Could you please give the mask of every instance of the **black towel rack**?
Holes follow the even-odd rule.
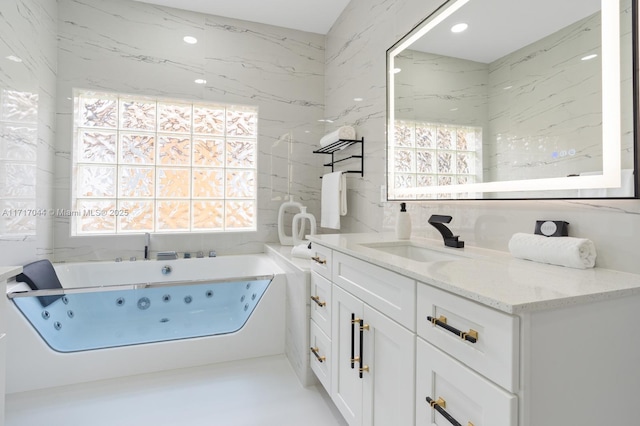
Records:
[[[364,136],[360,139],[341,139],[312,152],[318,154],[331,154],[331,161],[323,165],[326,167],[331,167],[331,172],[334,172],[334,165],[337,163],[349,160],[355,158],[360,158],[360,170],[346,170],[342,173],[359,173],[363,178],[364,162],[363,150],[364,140]],[[350,155],[336,160],[335,154],[354,144],[360,144],[360,154]]]

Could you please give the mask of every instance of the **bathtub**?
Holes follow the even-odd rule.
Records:
[[[13,293],[7,303],[7,365],[6,392],[11,393],[152,372],[284,353],[286,276],[274,261],[264,254],[213,257],[212,258],[125,262],[88,262],[55,264],[56,273],[64,289],[64,294],[55,294],[52,303],[44,304],[31,292],[16,294],[25,288],[23,283],[8,284],[7,294]]]

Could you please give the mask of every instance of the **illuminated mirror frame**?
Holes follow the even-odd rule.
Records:
[[[394,157],[394,144],[389,143],[394,136],[395,108],[394,102],[395,88],[395,57],[471,0],[451,0],[441,5],[438,9],[387,51],[387,200],[408,199],[397,196],[412,196],[417,190],[422,194],[452,193],[450,194],[470,193],[530,191],[566,190],[616,188],[621,186],[621,113],[620,62],[621,58],[620,45],[620,1],[601,0],[602,36],[602,137],[603,175],[597,175],[490,182],[400,189],[393,189],[394,198],[388,197],[391,192],[389,183],[394,181],[393,161]],[[636,0],[633,0],[633,14],[634,96],[634,133],[637,133],[637,94],[636,79],[637,67]],[[638,171],[637,135],[634,135],[634,171]],[[634,195],[624,198],[636,198],[638,194],[637,174],[634,180]]]

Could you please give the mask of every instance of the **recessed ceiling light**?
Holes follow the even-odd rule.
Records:
[[[197,84],[206,84],[207,81],[204,79],[197,79],[193,81]]]
[[[14,62],[21,63],[22,61],[22,59],[18,57],[13,55],[8,55],[10,56],[6,56],[6,60],[7,59]]]
[[[599,55],[595,54],[592,54],[585,56],[580,59],[583,61],[585,61],[596,58]]]
[[[451,32],[455,33],[459,33],[464,31],[468,28],[468,24],[464,23],[460,23],[453,25],[451,28]]]
[[[195,37],[191,36],[185,36],[183,39],[184,42],[190,44],[196,44],[198,40]]]
[[[357,97],[353,99],[353,101],[358,102],[364,101],[363,100],[363,98],[359,97]]]

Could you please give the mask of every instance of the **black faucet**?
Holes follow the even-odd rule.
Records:
[[[435,227],[439,231],[443,238],[445,246],[457,248],[464,248],[464,241],[458,241],[459,236],[454,236],[450,229],[444,224],[451,222],[452,218],[451,216],[441,215],[433,215],[428,219],[428,223]]]

